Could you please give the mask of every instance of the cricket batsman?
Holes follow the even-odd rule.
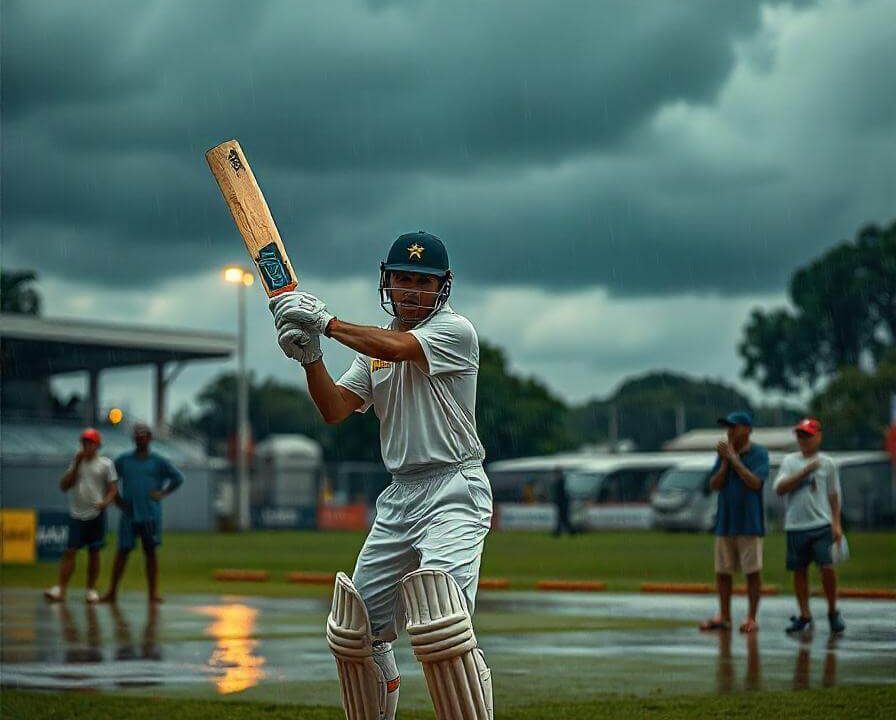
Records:
[[[323,301],[306,292],[287,292],[270,300],[281,350],[304,366],[310,394],[326,422],[334,424],[372,407],[379,420],[382,458],[393,479],[377,500],[376,520],[358,556],[352,578],[338,572],[326,636],[337,665],[347,720],[393,720],[398,702],[399,675],[391,644],[397,636],[399,617],[405,622],[416,658],[420,661],[438,720],[491,720],[493,716],[491,674],[473,632],[472,621],[482,551],[492,514],[491,488],[482,466],[485,452],[476,432],[475,406],[479,356],[478,338],[471,323],[448,306],[452,280],[447,251],[439,238],[422,231],[399,236],[381,266],[379,289],[381,305],[394,319],[384,328],[356,325],[334,317]],[[323,334],[358,352],[354,362],[336,383],[323,363],[319,337]]]

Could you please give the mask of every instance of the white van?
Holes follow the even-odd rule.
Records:
[[[717,494],[709,489],[710,473],[715,461],[715,455],[700,454],[681,462],[664,473],[651,500],[654,527],[670,530],[709,531],[715,527]]]
[[[553,495],[553,484],[558,470],[563,472],[570,503],[570,518],[574,526],[581,529],[616,528],[647,528],[651,526],[652,517],[649,501],[660,475],[682,459],[681,455],[669,453],[595,454],[574,453],[496,462],[488,465],[487,472],[492,484],[496,516],[495,528],[506,529],[551,530],[556,525],[556,508]]]
[[[595,459],[571,469],[566,475],[566,487],[570,502],[570,519],[573,526],[582,529],[602,529],[609,528],[647,529],[653,527],[653,514],[650,503],[651,498],[662,475],[683,460],[683,456],[673,453],[632,453],[623,455],[613,455]]]
[[[896,524],[896,496],[889,456],[882,452],[835,452],[828,453],[839,469],[843,494],[842,514],[846,528],[893,528]],[[708,481],[716,455],[700,455],[681,462],[662,476],[651,502],[654,526],[668,530],[712,531],[715,525],[717,494],[709,489]],[[783,525],[784,506],[782,499],[774,491],[772,486],[785,453],[770,453],[770,466],[769,481],[764,485],[763,498],[768,529],[781,529]]]

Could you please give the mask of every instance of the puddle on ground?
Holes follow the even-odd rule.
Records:
[[[479,637],[495,675],[496,702],[510,704],[582,699],[607,693],[680,693],[818,687],[845,684],[896,682],[896,603],[844,600],[841,608],[848,626],[845,636],[831,640],[824,622],[814,633],[795,640],[782,632],[793,607],[790,597],[763,598],[758,635],[700,634],[695,625],[714,611],[714,598],[652,595],[482,592],[477,615],[483,627],[500,627],[512,616],[525,617],[533,631],[480,632]],[[170,595],[164,606],[148,607],[142,594],[124,595],[117,606],[88,606],[77,592],[64,604],[47,604],[37,590],[0,590],[2,643],[0,681],[4,687],[62,690],[116,690],[180,696],[222,696],[253,700],[336,705],[340,701],[334,664],[322,630],[330,604],[324,599]],[[395,647],[402,676],[402,706],[423,708],[429,704],[420,669],[403,637]],[[553,628],[568,621],[572,631],[539,630],[539,619]],[[816,618],[826,618],[823,602],[813,601]],[[685,622],[675,627],[663,622],[672,619]],[[603,618],[607,621],[605,629],[593,629]]]

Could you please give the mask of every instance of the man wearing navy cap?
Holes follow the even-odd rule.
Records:
[[[383,327],[357,325],[333,316],[321,300],[306,292],[286,292],[270,301],[282,352],[303,364],[310,395],[327,423],[338,423],[372,407],[380,423],[381,453],[394,481],[379,495],[375,522],[357,560],[352,578],[338,572],[326,640],[335,658],[347,720],[395,719],[400,680],[391,643],[404,625],[432,696],[437,720],[491,720],[493,716],[491,674],[471,627],[482,552],[492,515],[491,487],[482,465],[484,450],[476,431],[475,406],[480,347],[474,326],[447,304],[453,279],[445,246],[438,237],[423,231],[398,236],[380,267],[380,304],[393,320]],[[335,382],[323,364],[319,336],[324,335],[358,352],[350,368]]]
[[[720,606],[719,614],[701,625],[701,630],[731,630],[730,605],[734,572],[740,569],[746,577],[749,602],[748,618],[740,625],[740,632],[749,633],[759,629],[756,621],[761,589],[762,543],[765,530],[762,491],[769,472],[769,456],[766,448],[750,441],[754,419],[748,411],[737,411],[719,419],[718,424],[727,428],[727,439],[719,442],[717,446],[718,455],[710,479],[710,488],[718,491],[715,548],[715,567]]]

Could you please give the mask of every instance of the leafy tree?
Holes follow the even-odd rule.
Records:
[[[485,446],[487,458],[491,461],[521,456],[547,454],[572,447],[572,440],[567,431],[565,420],[567,410],[566,405],[535,379],[519,377],[508,371],[506,357],[501,349],[486,342],[480,342],[480,368],[478,382],[477,422],[479,434]]]
[[[807,377],[819,377],[824,371],[815,347],[815,332],[807,318],[797,316],[785,309],[777,309],[766,313],[759,309],[754,309],[744,330],[745,336],[738,349],[745,363],[742,375],[755,380],[763,390],[782,390],[786,392],[797,392]]]
[[[744,362],[743,376],[757,381],[763,389],[791,392],[807,387],[812,388],[844,366],[856,366],[865,358],[877,363],[889,347],[896,345],[896,221],[885,229],[872,225],[862,228],[854,242],[846,242],[831,249],[794,274],[789,285],[789,296],[794,309],[754,310],[744,330],[744,337],[738,348]]]
[[[262,440],[274,433],[299,433],[318,438],[325,426],[308,396],[300,387],[270,379],[258,382],[250,374],[249,383],[249,416],[255,440]],[[220,453],[226,445],[227,439],[236,432],[237,392],[237,374],[229,372],[217,376],[201,389],[197,397],[198,410],[194,415],[184,409],[179,412],[173,423],[177,429],[198,432],[208,439],[209,448]]]
[[[12,313],[32,315],[40,315],[41,299],[37,289],[32,286],[38,277],[35,271],[4,271],[0,270],[0,311],[7,313]]]
[[[571,411],[569,420],[571,432],[580,443],[604,442],[607,438],[611,415],[615,406],[619,439],[632,439],[640,450],[657,450],[666,441],[676,436],[678,432],[679,414],[684,411],[685,429],[714,426],[718,417],[734,409],[751,408],[748,399],[733,387],[714,381],[698,379],[669,372],[652,372],[626,381],[608,399],[591,401]]]
[[[888,424],[891,398],[896,392],[896,350],[892,350],[882,358],[874,372],[866,372],[856,367],[844,368],[840,373],[823,391],[816,395],[811,404],[811,412],[822,420],[825,430],[825,446],[834,449],[877,449],[882,447],[885,430]]]

